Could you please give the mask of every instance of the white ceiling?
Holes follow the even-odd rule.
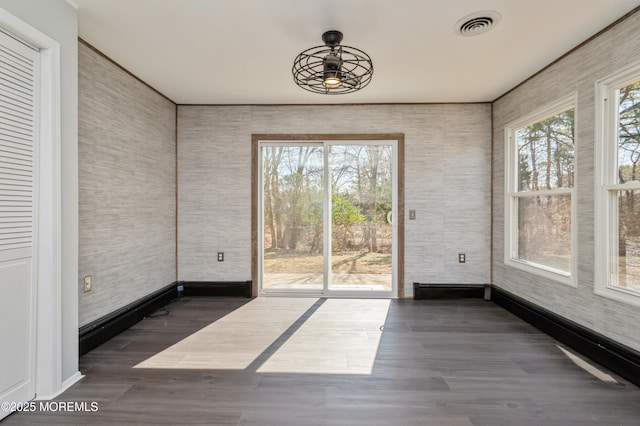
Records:
[[[300,104],[333,103],[479,102],[491,101],[639,5],[639,0],[285,0],[75,0],[79,7],[79,36],[178,104]],[[374,61],[373,81],[361,91],[347,95],[330,96],[306,92],[294,84],[291,71],[294,58],[305,49],[323,44],[320,35],[331,28],[344,33],[343,44],[365,50]],[[501,21],[492,31],[473,37],[462,37],[453,31],[454,24],[469,13],[493,9],[502,15]]]

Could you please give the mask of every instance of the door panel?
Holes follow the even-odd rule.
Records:
[[[331,271],[330,290],[387,291],[392,291],[392,245],[393,231],[391,222],[393,207],[392,145],[331,145],[329,161],[331,177]]]
[[[0,325],[0,402],[21,403],[33,398],[35,393],[35,290],[33,264],[35,234],[34,223],[35,178],[36,116],[37,67],[38,53],[12,38],[0,33],[0,159],[0,314],[2,319]],[[9,414],[5,411],[0,411],[0,419]]]
[[[308,145],[296,146],[267,146],[263,148],[263,269],[262,288],[266,290],[283,290],[322,291],[324,279],[323,220],[324,209],[323,202],[323,147],[316,145]]]
[[[30,287],[20,283],[31,282],[32,258],[25,258],[11,261],[0,262],[0,292],[3,296],[0,300],[0,308],[3,318],[11,318],[11,321],[0,321],[0,333],[3,349],[0,353],[0,365],[4,372],[0,376],[0,389],[4,390],[0,397],[4,401],[4,397],[7,393],[11,393],[26,385],[31,378],[25,371],[29,371],[29,356],[24,356],[32,351],[30,335],[32,308],[31,304],[32,296]],[[32,397],[33,393],[27,392],[21,398],[18,392],[11,401],[16,402],[26,401]],[[4,295],[11,295],[11,297],[4,297]]]

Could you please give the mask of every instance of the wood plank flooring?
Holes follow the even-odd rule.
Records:
[[[168,315],[150,317],[82,357],[79,366],[85,378],[61,395],[56,401],[98,402],[97,412],[51,412],[15,413],[4,420],[3,425],[35,424],[94,425],[132,424],[271,425],[583,425],[640,425],[640,388],[599,367],[600,379],[579,366],[560,348],[558,343],[491,302],[479,300],[388,300],[254,298],[184,298],[167,305]]]

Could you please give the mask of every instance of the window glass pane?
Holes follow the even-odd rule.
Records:
[[[393,177],[392,172],[393,150],[391,145],[332,145],[330,152],[330,160],[332,183],[332,210],[331,290],[351,290],[356,289],[386,291],[392,291],[392,245],[393,231],[391,222]]]
[[[323,232],[322,220],[323,210],[323,148],[319,146],[269,146],[263,148],[264,248],[262,289],[308,289],[321,290],[323,283]]]
[[[633,83],[620,89],[619,94],[618,117],[618,175],[619,183],[623,183],[640,180],[640,166],[637,164],[640,159],[640,80]]]
[[[518,191],[529,191],[548,190],[560,188],[571,188],[574,184],[574,108],[561,113],[516,131],[516,142],[519,161],[518,168]]]
[[[617,253],[617,276],[613,277],[612,285],[623,288],[640,292],[640,190],[635,190],[631,191],[617,191],[618,205],[618,239],[617,250],[614,249],[614,253]]]
[[[567,272],[571,272],[571,195],[565,195],[522,197],[518,197],[518,259],[545,266]]]

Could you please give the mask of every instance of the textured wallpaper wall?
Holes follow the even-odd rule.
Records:
[[[597,80],[637,60],[640,56],[640,12],[601,35],[495,102],[493,115],[494,127],[494,284],[550,310],[639,350],[640,334],[638,327],[640,319],[640,310],[636,307],[614,301],[594,294],[594,135],[595,131],[594,86]],[[504,265],[504,128],[506,124],[564,96],[577,92],[578,100],[576,115],[577,136],[576,147],[576,177],[578,229],[578,287],[576,288],[550,281]]]
[[[79,49],[79,267],[78,275],[79,307],[79,326],[84,325],[175,281],[175,236],[176,232],[175,169],[175,104],[152,90],[86,45],[80,42]],[[81,289],[84,275],[93,275],[93,291],[86,293]]]
[[[405,133],[405,295],[412,295],[411,282],[489,283],[490,257],[490,180],[491,106],[487,104],[451,104],[443,105],[245,106],[178,106],[178,275],[180,280],[208,281],[251,280],[251,134],[360,133]],[[459,251],[467,254],[467,264],[456,263]],[[217,262],[215,256],[218,251],[225,251],[225,262]],[[417,210],[417,220],[408,220],[408,209]]]

